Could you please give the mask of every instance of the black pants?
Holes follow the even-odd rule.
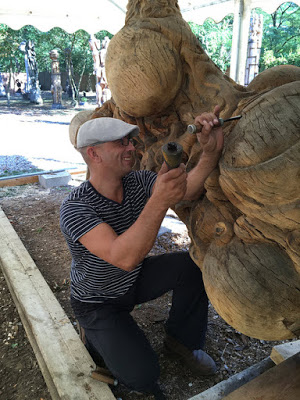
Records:
[[[187,252],[179,252],[145,258],[139,277],[133,287],[122,297],[102,303],[95,309],[82,315],[76,315],[80,324],[85,330],[88,351],[96,362],[99,353],[109,369],[119,381],[132,389],[148,393],[155,393],[158,387],[157,382],[160,374],[158,358],[142,331],[132,317],[130,313],[136,304],[140,304],[154,299],[173,289],[172,305],[166,325],[166,332],[192,350],[202,348],[204,344],[207,325],[207,317],[208,301],[203,284],[201,271],[191,259]]]

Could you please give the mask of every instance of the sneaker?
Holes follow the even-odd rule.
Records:
[[[217,369],[216,365],[213,359],[206,353],[202,349],[196,350],[190,350],[185,346],[180,343],[171,336],[167,335],[164,343],[165,347],[169,353],[175,355],[182,361],[196,374],[205,376],[212,375],[216,373]]]

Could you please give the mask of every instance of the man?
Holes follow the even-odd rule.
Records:
[[[134,160],[134,147],[131,138],[139,134],[139,127],[111,118],[100,118],[87,121],[80,127],[77,137],[77,148],[82,155],[89,168],[90,178],[73,191],[64,201],[61,208],[61,228],[72,254],[71,280],[71,302],[75,315],[85,332],[86,346],[96,363],[101,357],[109,369],[120,382],[137,391],[153,394],[157,400],[164,398],[158,384],[159,366],[157,357],[143,333],[130,314],[134,306],[161,296],[169,290],[173,290],[172,307],[165,327],[166,333],[165,346],[169,352],[173,352],[189,367],[201,376],[216,373],[215,363],[203,350],[207,325],[207,299],[200,270],[194,263],[187,252],[183,252],[147,257],[155,241],[159,228],[168,208],[183,200],[195,200],[203,193],[205,179],[216,166],[223,147],[223,133],[218,120],[220,107],[216,106],[214,113],[205,113],[195,118],[195,124],[203,125],[202,131],[196,135],[203,149],[198,165],[187,174],[183,165],[170,171],[164,162],[158,174],[150,171],[132,171]]]

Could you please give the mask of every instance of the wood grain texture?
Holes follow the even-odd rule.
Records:
[[[299,209],[300,189],[300,68],[292,66],[278,66],[257,76],[247,88],[237,84],[225,75],[206,54],[182,17],[176,0],[129,0],[125,26],[112,39],[107,51],[106,66],[108,81],[114,98],[93,112],[92,118],[111,116],[139,126],[140,134],[136,141],[137,161],[135,167],[158,171],[163,161],[161,147],[170,141],[177,141],[183,148],[183,159],[189,172],[197,162],[202,150],[195,137],[186,132],[187,125],[193,122],[195,116],[205,111],[212,111],[217,103],[222,107],[220,117],[225,118],[241,114],[242,119],[224,125],[225,146],[219,165],[208,178],[205,184],[206,194],[196,202],[182,202],[174,209],[187,226],[191,240],[190,254],[203,273],[208,296],[219,313],[227,322],[246,335],[262,339],[280,340],[295,337],[300,334],[300,213]]]
[[[294,341],[277,345],[272,348],[272,351],[270,357],[275,364],[279,364],[285,360],[300,352],[300,340],[296,340],[298,341]]]
[[[300,352],[292,357],[265,372],[261,375],[225,397],[224,400],[238,400],[242,399],[253,400],[298,400],[300,397]]]

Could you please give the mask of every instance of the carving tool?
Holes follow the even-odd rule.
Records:
[[[194,134],[198,132],[201,132],[203,125],[199,124],[200,125],[190,124],[187,128],[187,132]],[[240,119],[241,117],[242,119],[242,115],[238,115],[238,116],[231,117],[226,119],[219,118],[219,122],[220,126],[223,126],[224,123],[227,122]]]

